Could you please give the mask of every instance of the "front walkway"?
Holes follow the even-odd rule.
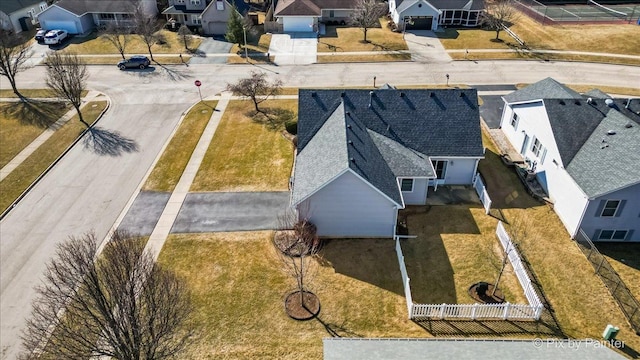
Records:
[[[270,55],[275,56],[274,63],[281,65],[297,65],[312,64],[317,62],[317,35],[311,32],[309,33],[299,33],[277,34],[272,35],[269,51]]]

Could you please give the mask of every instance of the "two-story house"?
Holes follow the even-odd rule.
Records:
[[[523,156],[529,167],[554,203],[553,208],[573,238],[581,230],[594,241],[640,241],[640,99],[614,99],[602,91],[596,90],[581,94],[550,78],[547,78],[503,97],[505,104],[501,120],[501,129],[513,147]]]
[[[37,22],[37,16],[48,7],[46,1],[40,0],[2,0],[0,3],[0,28],[7,30],[11,30],[16,33],[30,30]]]
[[[235,8],[243,17],[247,12],[250,6],[242,0],[169,0],[169,7],[161,12],[177,27],[184,24],[192,28],[196,28],[196,31],[206,35],[221,35],[226,33],[227,29],[227,25],[231,12]]]

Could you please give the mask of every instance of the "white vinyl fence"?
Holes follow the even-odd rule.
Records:
[[[513,304],[509,303],[495,304],[413,304],[410,287],[410,279],[407,273],[400,243],[400,237],[395,237],[397,254],[407,303],[409,318],[418,320],[455,318],[462,319],[503,319],[524,320],[539,319],[543,309],[543,305],[533,287],[530,279],[525,270],[519,255],[512,243],[501,222],[499,222],[496,232],[501,244],[506,250],[510,262],[522,287],[529,304]]]
[[[489,214],[492,202],[489,196],[484,183],[483,182],[479,173],[477,173],[475,177],[473,185],[484,207],[486,214]]]

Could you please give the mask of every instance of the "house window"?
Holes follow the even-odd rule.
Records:
[[[448,160],[432,160],[432,164],[436,172],[437,178],[438,179],[440,180],[445,179],[446,173],[447,164]]]
[[[224,9],[224,2],[222,1],[217,1],[216,4],[216,9],[219,11],[223,11]]]
[[[103,13],[99,15],[99,18],[102,20],[113,20],[115,19],[115,15],[113,14],[105,14]]]
[[[535,138],[531,147],[531,151],[535,154],[536,157],[540,157],[541,152],[543,148],[543,147],[539,139]]]
[[[43,11],[47,8],[47,5],[45,4],[40,4],[40,10]]]
[[[199,0],[190,0],[191,5],[200,5],[201,1]]]
[[[185,0],[175,0],[176,2],[176,4],[184,4],[185,2]]]
[[[201,19],[199,15],[192,15],[191,18],[193,24],[200,25],[201,23]]]
[[[629,230],[601,230],[599,236],[598,235],[598,240],[623,240],[627,237],[628,231]]]
[[[402,179],[401,182],[401,191],[405,192],[409,192],[413,191],[413,179]]]
[[[517,128],[518,120],[518,115],[514,112],[513,112],[510,123],[511,126],[515,129]]]
[[[620,204],[620,200],[607,200],[600,216],[603,217],[611,217],[615,216],[617,211]]]
[[[330,18],[334,18],[335,16],[335,11],[333,10],[329,10],[329,16]]]

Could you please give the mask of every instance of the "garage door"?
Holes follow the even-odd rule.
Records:
[[[406,29],[409,30],[431,30],[432,27],[433,17],[421,16],[423,17],[412,17],[410,22],[407,22]]]
[[[73,34],[78,34],[79,32],[74,21],[55,21],[47,20],[42,24],[41,24],[44,29],[51,30],[55,29],[66,30],[68,33]]]
[[[284,32],[313,32],[314,17],[283,17],[283,28]]]
[[[217,35],[226,34],[227,28],[227,23],[225,22],[210,22],[208,25],[207,35]]]

